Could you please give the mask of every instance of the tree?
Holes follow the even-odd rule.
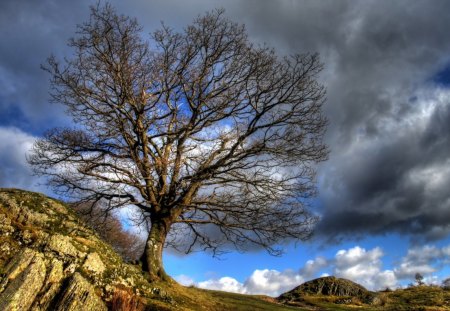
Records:
[[[450,278],[447,278],[443,280],[442,283],[442,288],[446,290],[449,290],[450,288]]]
[[[417,273],[416,272],[415,277],[416,282],[419,286],[424,285],[423,279],[425,278],[419,273]]]
[[[122,258],[128,261],[136,261],[141,257],[143,249],[144,241],[137,235],[126,230],[122,224],[118,216],[106,211],[104,207],[100,204],[93,204],[90,202],[82,202],[71,204],[71,207],[84,222],[91,227],[122,256]]]
[[[168,279],[162,264],[163,245],[170,244],[186,252],[198,249],[220,251],[222,246],[245,250],[254,245],[265,248],[274,255],[281,251],[276,245],[290,239],[308,239],[317,218],[307,210],[308,199],[315,195],[315,164],[327,157],[327,147],[322,143],[326,122],[321,110],[324,99],[324,88],[315,80],[322,67],[317,54],[305,54],[279,58],[271,48],[251,44],[244,28],[225,18],[221,9],[198,18],[180,34],[164,26],[151,36],[152,45],[142,39],[141,28],[136,20],[116,13],[110,5],[91,7],[90,20],[78,28],[77,36],[68,43],[74,50],[74,56],[61,63],[51,56],[45,68],[51,75],[51,94],[54,102],[65,105],[77,127],[52,129],[36,142],[28,160],[37,174],[46,175],[55,192],[89,202],[104,202],[108,210],[134,204],[141,212],[143,221],[149,223],[149,233],[142,259],[151,279]]]

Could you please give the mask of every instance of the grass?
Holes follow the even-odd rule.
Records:
[[[322,310],[353,311],[357,310],[366,311],[391,310],[408,310],[441,311],[450,310],[450,291],[434,286],[418,286],[405,289],[400,289],[390,292],[381,292],[376,294],[379,299],[377,305],[368,305],[350,297],[345,297],[314,295],[305,295],[296,305],[288,306],[277,303],[276,299],[265,296],[257,295],[246,295],[217,291],[200,289],[193,287],[184,287],[177,284],[167,285],[163,283],[158,285],[161,288],[173,299],[172,304],[156,299],[148,299],[147,304],[151,310],[203,310],[207,311],[248,310]],[[349,303],[338,303],[344,301],[352,301]]]
[[[154,284],[174,300],[170,303],[166,302],[157,297],[148,300],[147,303],[149,310],[182,310],[215,311],[222,311],[234,310],[238,311],[255,310],[267,311],[271,310],[278,311],[299,310],[298,308],[287,306],[277,303],[275,299],[266,296],[256,295],[247,295],[218,291],[201,289],[194,287],[185,287],[175,283],[170,285],[163,283]]]
[[[363,310],[367,311],[388,310],[399,310],[450,311],[450,290],[445,290],[436,286],[418,286],[387,292],[374,293],[377,297],[377,304],[371,305],[364,304],[355,297],[343,297],[318,295],[304,291],[292,297],[293,305],[289,306],[278,303],[276,299],[260,295],[246,295],[181,286],[176,283],[147,283],[138,267],[124,264],[119,256],[113,250],[111,246],[103,242],[92,230],[84,228],[81,223],[74,227],[66,224],[77,220],[69,208],[65,208],[56,201],[54,205],[45,200],[44,196],[34,193],[28,193],[18,190],[8,190],[0,189],[0,193],[4,192],[8,194],[7,202],[0,198],[0,214],[6,215],[11,221],[11,225],[19,232],[29,231],[35,241],[37,234],[36,230],[49,234],[64,233],[68,230],[76,229],[74,234],[70,236],[74,246],[98,253],[102,261],[109,268],[102,274],[102,283],[109,284],[114,279],[126,279],[131,276],[137,276],[132,287],[116,288],[109,303],[113,310],[133,311],[144,310],[197,310],[201,311],[254,310],[342,310]],[[40,224],[43,228],[35,228],[27,222],[20,221],[10,213],[13,208],[17,210],[20,206],[30,207],[39,213],[47,211],[50,216],[48,224]],[[0,236],[0,245],[11,248],[11,253],[16,253],[20,247],[17,234]],[[0,282],[5,263],[10,259],[11,255],[3,251],[0,255]],[[82,268],[78,272],[87,273]]]
[[[387,295],[387,305],[396,308],[396,310],[450,310],[450,291],[446,290],[436,286],[416,286],[405,289],[393,291]]]

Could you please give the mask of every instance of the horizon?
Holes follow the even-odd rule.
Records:
[[[450,260],[450,135],[450,41],[446,40],[449,24],[450,2],[444,1],[426,2],[390,1],[272,1],[236,0],[225,4],[218,1],[197,0],[189,4],[180,0],[162,1],[129,1],[125,4],[115,0],[110,2],[119,13],[133,17],[144,27],[143,37],[160,27],[160,21],[177,30],[181,30],[197,16],[223,6],[227,18],[245,25],[251,41],[273,47],[278,55],[306,52],[319,52],[324,68],[319,79],[327,90],[327,100],[323,108],[329,122],[325,140],[331,151],[328,160],[319,164],[317,178],[318,196],[312,200],[310,210],[321,217],[313,238],[305,242],[286,244],[284,256],[274,257],[257,248],[243,254],[233,251],[218,259],[208,253],[178,254],[171,250],[164,251],[165,270],[181,284],[243,293],[277,295],[316,277],[331,275],[347,278],[373,290],[405,286],[414,281],[415,273],[421,273],[428,284],[439,284],[450,275],[450,269],[445,267]],[[66,41],[75,34],[76,26],[89,18],[89,5],[95,5],[96,1],[63,1],[49,0],[42,2],[5,0],[0,5],[0,80],[3,86],[0,90],[0,187],[11,187],[37,191],[54,196],[51,189],[39,184],[43,180],[33,176],[25,157],[35,140],[52,127],[74,125],[61,106],[49,103],[49,75],[39,68],[52,53],[59,58],[72,55]]]

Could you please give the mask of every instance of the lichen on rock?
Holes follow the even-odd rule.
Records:
[[[110,307],[112,297],[118,288],[125,289],[129,292],[145,297],[163,297],[151,291],[152,287],[138,267],[125,263],[119,255],[91,229],[87,226],[65,205],[40,194],[14,189],[0,189],[0,310],[40,311],[47,310],[75,310],[103,311]]]
[[[30,308],[44,283],[46,272],[45,263],[42,254],[35,254],[27,267],[17,275],[13,273],[8,276],[9,281],[4,291],[0,295],[0,310],[27,310]],[[16,266],[15,272],[20,271],[21,266]],[[28,261],[22,261],[23,263]]]
[[[90,253],[87,257],[83,265],[83,268],[90,272],[94,274],[100,274],[104,272],[106,268],[100,257],[97,253]]]
[[[51,236],[49,242],[48,242],[46,247],[48,251],[53,251],[57,253],[62,256],[69,256],[75,258],[81,257],[86,254],[81,253],[72,243],[70,238],[66,236],[58,234],[56,234]]]
[[[102,301],[96,294],[92,285],[78,273],[75,273],[69,281],[67,286],[61,296],[60,300],[56,303],[55,308],[56,311],[75,311],[96,310],[100,311],[107,310],[106,305]]]

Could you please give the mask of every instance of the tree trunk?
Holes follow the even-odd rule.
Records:
[[[166,273],[163,266],[162,254],[163,252],[165,242],[170,226],[167,222],[161,219],[153,220],[152,221],[151,227],[142,258],[143,266],[143,270],[148,272],[149,274],[150,281],[174,281]]]

